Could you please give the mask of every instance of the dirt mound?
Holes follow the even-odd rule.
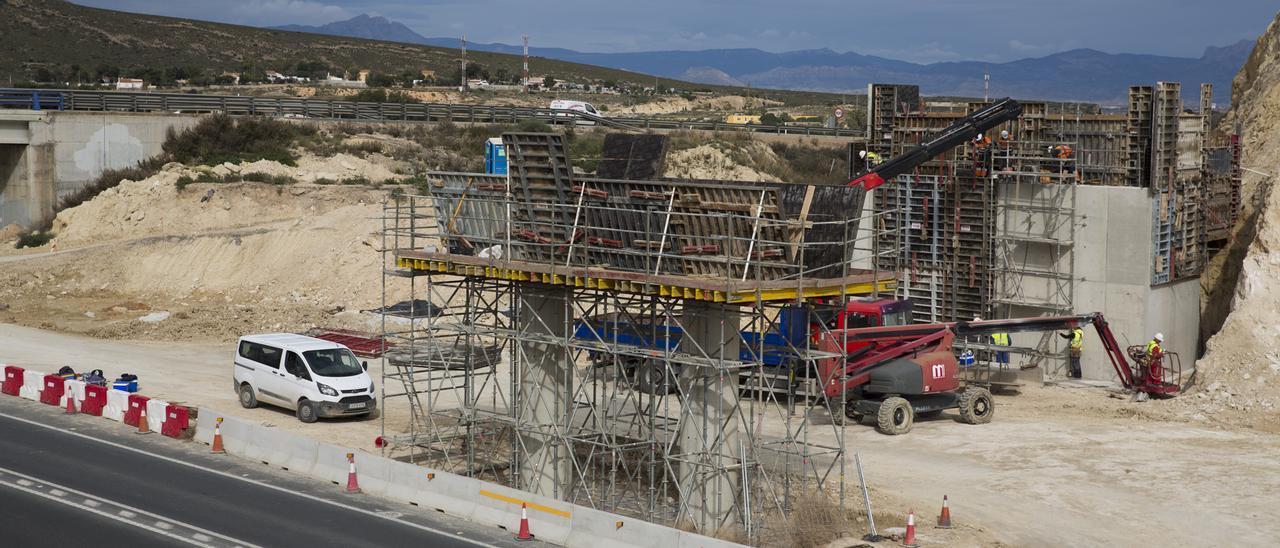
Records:
[[[771,161],[776,163],[778,159],[772,150],[763,143],[752,141],[740,146],[717,143],[702,145],[668,154],[664,177],[687,179],[706,179],[763,182],[779,182],[779,178],[744,165],[749,162],[758,164]]]
[[[1254,197],[1254,202],[1246,210],[1234,253],[1240,262],[1226,265],[1223,275],[1216,279],[1206,278],[1212,302],[1207,304],[1205,321],[1214,321],[1212,305],[1225,312],[1224,300],[1230,298],[1230,312],[1220,330],[1208,340],[1206,355],[1196,363],[1197,382],[1189,401],[1207,414],[1256,414],[1267,429],[1280,423],[1280,312],[1276,305],[1280,300],[1280,287],[1273,282],[1280,274],[1280,187],[1273,178],[1280,161],[1280,19],[1279,15],[1258,42],[1250,58],[1234,80],[1233,105],[1228,122],[1241,124],[1244,140],[1243,165],[1253,170],[1245,178],[1245,193]],[[1216,288],[1233,289],[1231,293],[1221,290],[1214,292]],[[1233,250],[1229,249],[1225,260],[1231,258]]]

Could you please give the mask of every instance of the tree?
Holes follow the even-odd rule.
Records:
[[[780,125],[781,120],[778,116],[772,113],[767,112],[761,116],[760,121],[761,125],[771,126],[775,126]]]
[[[542,86],[547,89],[550,89],[554,87],[556,83],[556,79],[551,76],[545,76],[542,83]]]
[[[505,67],[500,67],[495,70],[493,75],[495,83],[505,84],[510,82],[512,76],[509,70]]]
[[[383,73],[376,73],[372,72],[366,76],[366,84],[371,87],[389,87],[393,86],[397,83],[395,78]]]

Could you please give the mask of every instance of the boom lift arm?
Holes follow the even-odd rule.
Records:
[[[991,129],[1002,123],[1016,119],[1022,112],[1022,105],[1011,98],[1005,98],[957,121],[926,142],[888,160],[877,166],[872,166],[867,172],[848,182],[846,186],[862,185],[865,190],[870,190],[897,176],[908,172],[933,158],[974,138],[979,134]]]

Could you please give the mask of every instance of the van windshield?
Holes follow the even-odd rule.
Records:
[[[363,367],[349,350],[344,348],[317,350],[304,352],[303,354],[312,371],[318,376],[329,377],[342,377],[358,375],[364,371]]]

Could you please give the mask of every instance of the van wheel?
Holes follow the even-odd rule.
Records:
[[[882,402],[879,408],[877,416],[877,428],[881,433],[889,435],[898,435],[907,433],[911,430],[914,420],[912,407],[906,399],[899,397],[889,397]]]
[[[304,423],[314,423],[319,419],[313,402],[304,399],[299,402],[296,414],[299,420]]]
[[[252,388],[247,382],[239,386],[239,401],[243,408],[250,409],[258,407],[258,402]]]

